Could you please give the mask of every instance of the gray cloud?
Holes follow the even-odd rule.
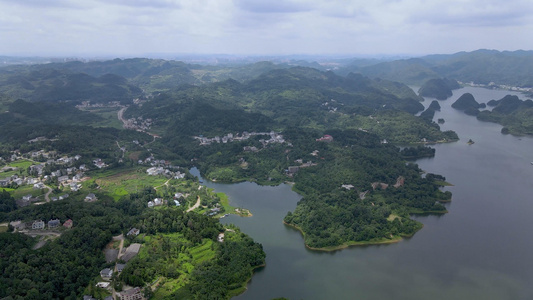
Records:
[[[177,9],[182,7],[179,1],[175,0],[97,0],[107,5],[117,5],[130,7],[137,8],[152,8],[161,9],[168,8]]]
[[[69,8],[82,9],[88,7],[87,3],[83,1],[61,0],[19,0],[15,1],[5,0],[0,0],[0,6],[2,3],[6,3],[10,5],[22,6],[26,6],[32,8],[38,7],[41,8]]]
[[[312,1],[303,2],[289,1],[275,1],[253,0],[235,0],[235,5],[245,11],[255,13],[290,13],[303,12],[312,10],[314,6]]]
[[[439,52],[445,53],[482,48],[491,48],[500,50],[533,49],[533,40],[525,38],[533,29],[533,7],[528,0],[508,0],[504,3],[496,0],[293,0],[285,1],[253,0],[0,0],[0,55],[6,54],[31,53],[36,55],[47,53],[71,54],[92,52],[140,55],[159,52],[184,53],[274,54],[279,53],[378,53],[382,54]]]
[[[518,0],[502,2],[502,1],[491,0],[481,1],[477,0],[473,1],[466,1],[450,0],[449,3],[438,2],[429,4],[420,8],[410,15],[408,22],[418,23],[423,22],[440,25],[451,26],[483,26],[492,27],[513,26],[522,24],[525,25],[531,25],[531,16],[533,13],[533,6],[529,0]]]

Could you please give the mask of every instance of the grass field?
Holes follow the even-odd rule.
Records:
[[[2,172],[0,172],[0,178],[10,177],[11,176],[20,174],[20,170],[24,171],[23,172],[22,174],[27,174],[26,169],[34,163],[30,161],[26,160],[19,160],[21,161],[14,162],[7,165],[4,167],[8,167],[13,168],[13,170]]]
[[[154,187],[164,184],[167,180],[167,178],[159,176],[150,176],[146,173],[145,168],[130,168],[128,169],[112,170],[100,172],[96,172],[90,175],[92,176],[95,183],[101,187],[102,192],[108,193],[114,200],[118,200],[124,196],[138,191],[148,186]],[[89,185],[93,181],[89,181],[84,184]]]
[[[121,107],[98,107],[96,108],[85,108],[81,109],[81,110],[90,112],[101,117],[103,119],[91,125],[97,127],[111,127],[119,129],[122,129],[122,122],[118,118],[117,114]]]
[[[215,258],[214,241],[205,238],[200,245],[191,247],[190,242],[179,233],[171,234],[160,234],[153,236],[144,236],[144,245],[139,253],[138,258],[143,260],[148,259],[155,263],[153,265],[161,265],[170,266],[175,269],[179,276],[178,278],[167,278],[160,275],[157,280],[159,287],[155,292],[153,299],[162,299],[168,296],[187,284],[189,276],[197,265]],[[162,246],[163,242],[169,244],[171,249],[170,251],[174,255],[168,256],[162,250]],[[182,250],[177,250],[179,248]]]
[[[391,222],[395,220],[396,219],[400,219],[401,222],[401,217],[395,214],[390,214],[387,218],[387,220]]]
[[[33,186],[29,185],[24,185],[12,191],[12,196],[16,199],[22,198],[24,196],[30,194],[34,197],[40,197],[40,199],[44,200],[44,195],[46,190],[33,189]]]
[[[203,244],[196,247],[190,249],[189,252],[191,254],[193,263],[195,264],[199,264],[205,261],[211,260],[215,257],[215,253],[212,249],[213,241],[211,240],[205,240]]]
[[[34,164],[33,162],[26,160],[19,160],[21,161],[14,162],[9,164],[9,166],[14,167],[25,169]]]

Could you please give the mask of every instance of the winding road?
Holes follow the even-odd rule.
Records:
[[[46,202],[50,202],[50,200],[49,196],[52,192],[53,191],[51,187],[47,186],[45,186],[48,190],[48,191],[45,195],[45,200]]]

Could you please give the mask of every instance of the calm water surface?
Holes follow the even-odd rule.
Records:
[[[453,200],[448,206],[449,213],[442,216],[415,217],[425,225],[414,237],[393,245],[356,247],[330,253],[310,251],[305,248],[300,233],[281,224],[285,214],[294,209],[300,196],[290,190],[290,186],[262,187],[250,182],[230,185],[207,182],[204,184],[228,195],[232,204],[250,209],[254,217],[246,218],[230,216],[220,220],[224,223],[233,223],[263,245],[267,256],[267,266],[256,272],[245,293],[233,299],[271,299],[277,297],[298,299],[533,299],[533,164],[533,138],[502,135],[498,124],[481,122],[449,107],[464,92],[471,92],[479,103],[501,98],[511,92],[490,90],[479,88],[464,88],[456,91],[450,99],[439,102],[442,108],[434,118],[444,118],[446,123],[441,125],[443,130],[456,130],[461,140],[455,143],[436,145],[436,157],[417,161],[423,170],[444,175],[454,186],[447,189],[453,192]],[[468,138],[476,142],[472,146],[467,145]],[[429,105],[431,98],[423,103]]]

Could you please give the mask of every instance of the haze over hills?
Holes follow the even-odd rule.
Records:
[[[409,84],[422,85],[425,81],[435,78],[449,78],[464,82],[473,82],[479,84],[487,84],[492,83],[520,87],[533,87],[533,51],[500,51],[483,49],[470,52],[460,52],[453,54],[440,54],[398,59],[393,56],[377,58],[351,58],[347,55],[341,57],[308,55],[299,57],[291,56],[236,56],[229,60],[219,55],[208,55],[189,57],[182,57],[185,63],[172,60],[133,58],[123,59],[90,61],[86,63],[74,61],[59,65],[63,68],[76,72],[82,72],[97,77],[107,73],[111,73],[122,76],[141,84],[145,84],[149,76],[158,76],[164,87],[165,77],[172,75],[179,77],[171,84],[184,82],[195,84],[230,78],[240,81],[255,77],[267,70],[297,66],[310,67],[321,70],[331,70],[344,76],[351,72],[360,73],[371,78],[380,78]],[[47,67],[55,68],[59,59],[3,57],[4,62],[25,60],[28,64],[51,62]],[[232,71],[220,71],[227,67],[234,67]]]
[[[367,66],[349,65],[341,69],[341,73],[358,72],[370,77],[378,77],[410,84],[420,85],[429,79],[444,77],[464,82],[472,82],[480,84],[488,84],[492,82],[502,85],[507,85],[521,87],[533,87],[533,51],[514,51],[479,50],[471,52],[461,52],[449,55],[430,55],[421,57],[380,63]]]
[[[46,298],[77,298],[86,293],[102,298],[107,292],[92,288],[99,279],[98,270],[107,267],[102,251],[104,247],[119,247],[110,236],[125,234],[134,226],[142,231],[141,236],[127,238],[143,245],[140,257],[130,262],[116,281],[116,290],[123,283],[141,287],[156,299],[185,298],[228,298],[242,292],[253,269],[264,264],[263,247],[233,227],[221,225],[213,216],[222,217],[227,213],[247,215],[246,211],[230,207],[223,196],[203,188],[187,169],[197,167],[205,179],[228,183],[251,181],[264,185],[276,185],[289,181],[302,198],[294,210],[286,214],[283,222],[302,231],[305,245],[316,250],[337,250],[351,245],[391,243],[413,235],[423,226],[411,214],[443,214],[447,212],[443,203],[451,200],[451,193],[440,189],[446,182],[444,176],[429,173],[423,176],[419,166],[406,160],[435,156],[435,150],[426,144],[458,141],[454,131],[444,131],[432,119],[441,106],[435,101],[424,112],[423,98],[405,83],[425,82],[419,93],[444,99],[465,79],[463,72],[473,72],[469,78],[489,78],[485,72],[506,64],[527,64],[533,56],[530,52],[502,53],[491,50],[391,61],[369,59],[306,61],[301,60],[245,62],[212,65],[160,59],[134,58],[84,62],[78,61],[9,65],[0,68],[0,160],[2,185],[8,189],[0,194],[0,221],[61,218],[83,218],[85,224],[48,243],[45,249],[63,246],[68,254],[57,256],[61,265],[75,264],[78,239],[65,239],[84,230],[98,236],[98,242],[83,244],[92,254],[91,261],[76,269],[81,279],[74,283],[52,289],[42,270],[32,269],[32,277],[23,272],[24,255],[10,248],[0,253],[10,259],[0,263],[16,271],[0,277],[0,296],[17,295],[24,298],[40,293]],[[509,133],[531,134],[531,101],[507,97],[491,102],[495,107],[492,112],[479,112],[478,119],[502,123]],[[38,199],[68,193],[72,202],[40,201],[41,205],[17,206],[17,199],[31,192]],[[498,84],[516,84],[529,81],[528,72],[495,74],[490,80]],[[0,233],[0,241],[11,241],[30,254],[35,239]],[[84,178],[78,190],[72,171],[82,166],[91,168],[75,175]],[[37,182],[50,189],[48,195],[24,182]],[[53,278],[69,277],[70,271],[66,268],[55,270]],[[24,279],[35,287],[29,291],[19,282]],[[70,156],[80,157],[69,165],[61,163]],[[84,200],[89,192],[97,195],[98,200]],[[40,250],[38,259],[47,259],[48,252]],[[164,288],[151,287],[161,278]],[[158,199],[160,208],[150,207]],[[222,232],[228,240],[219,240]]]

